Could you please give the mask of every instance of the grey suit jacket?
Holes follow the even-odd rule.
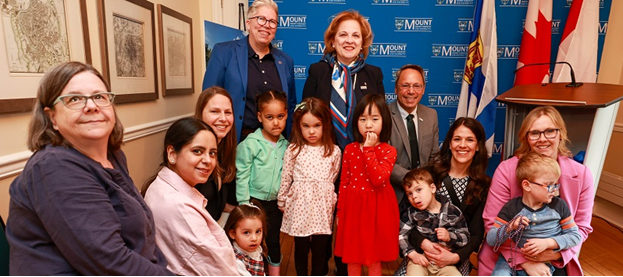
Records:
[[[397,159],[390,177],[390,181],[396,193],[399,204],[404,195],[404,190],[402,187],[402,179],[411,168],[411,150],[408,138],[408,133],[404,122],[398,108],[398,102],[395,101],[389,104],[392,121],[392,131],[389,144],[396,148],[397,152]],[[419,103],[417,108],[418,124],[418,142],[420,166],[426,165],[433,154],[439,151],[439,138],[438,119],[436,110],[432,109]]]

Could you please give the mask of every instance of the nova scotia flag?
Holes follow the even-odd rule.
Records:
[[[471,35],[468,53],[465,66],[459,104],[456,117],[470,117],[475,118],[483,125],[487,139],[486,144],[489,157],[491,157],[493,148],[495,127],[497,86],[497,39],[495,5],[495,1],[485,0],[477,0],[475,4],[474,19],[474,28]]]

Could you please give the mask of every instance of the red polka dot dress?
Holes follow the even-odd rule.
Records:
[[[335,250],[335,254],[342,257],[343,263],[351,263],[369,265],[377,262],[392,261],[398,258],[399,213],[394,191],[390,183],[390,175],[396,160],[396,149],[385,142],[373,147],[364,147],[362,151],[357,141],[346,146],[344,153],[337,210],[337,234]]]
[[[282,173],[282,180],[278,196],[278,206],[284,210],[281,231],[292,236],[304,237],[319,234],[332,234],[333,213],[337,199],[334,182],[339,172],[341,156],[341,152],[338,146],[334,145],[333,154],[324,158],[325,146],[314,146],[304,145],[294,160],[297,151],[293,151],[292,145],[285,151]]]

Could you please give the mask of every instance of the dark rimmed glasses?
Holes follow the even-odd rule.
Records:
[[[67,108],[74,110],[78,110],[83,109],[86,105],[87,101],[90,99],[99,107],[105,107],[110,106],[114,102],[115,94],[111,92],[100,92],[89,96],[76,94],[72,94],[64,95],[57,97],[52,106],[56,105],[58,102],[62,102]]]
[[[251,17],[248,19],[256,19],[258,24],[262,26],[266,25],[268,22],[268,26],[271,28],[275,28],[278,26],[278,22],[275,20],[269,20],[266,18],[262,16],[254,16],[256,17]]]
[[[541,136],[542,133],[544,135],[546,139],[552,139],[556,138],[560,129],[556,128],[557,129],[547,129],[543,131],[534,130],[532,131],[527,131],[526,135],[528,139],[534,141],[538,140]]]
[[[542,184],[528,180],[527,180],[528,182],[539,186],[546,187],[549,193],[555,192],[555,191],[559,190],[561,184],[557,183],[549,185]]]

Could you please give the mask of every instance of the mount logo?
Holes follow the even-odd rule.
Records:
[[[309,51],[308,55],[323,55],[324,50],[326,46],[325,45],[323,41],[308,41],[308,49]]]
[[[396,29],[395,32],[431,32],[432,30],[433,18],[416,18],[396,17],[394,25]]]
[[[432,53],[434,58],[466,58],[469,48],[468,44],[432,44]]]
[[[306,25],[307,15],[280,15],[279,18],[279,28],[288,29],[306,29]]]
[[[380,57],[406,57],[407,43],[373,43],[369,48],[370,55]]]

